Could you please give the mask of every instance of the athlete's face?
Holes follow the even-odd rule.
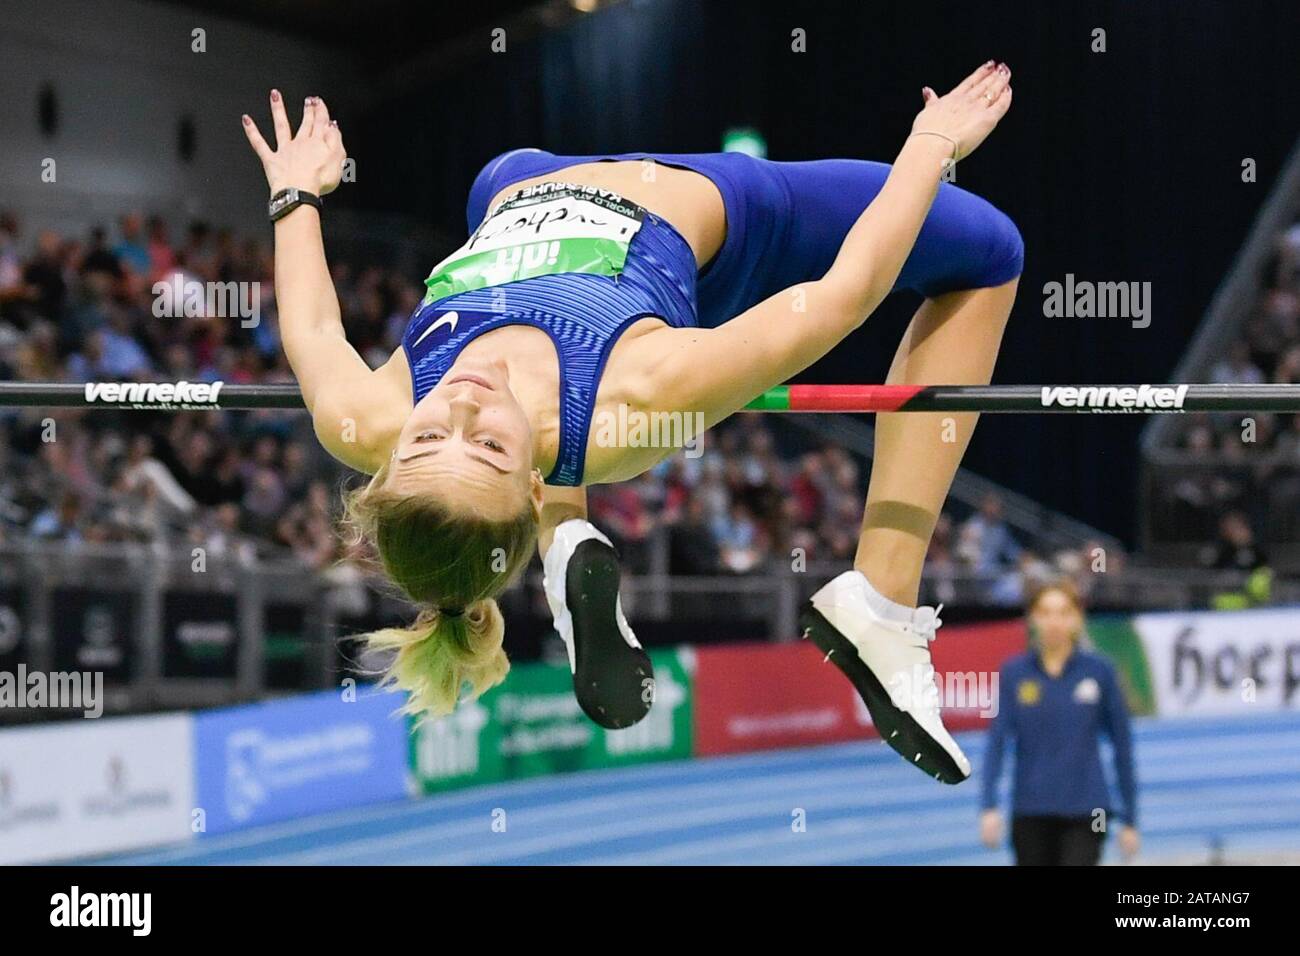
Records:
[[[540,510],[542,480],[533,467],[532,433],[526,414],[510,388],[505,363],[462,357],[413,409],[400,434],[386,482],[397,494],[420,494],[435,491],[441,497],[494,521],[517,514],[522,497]]]
[[[1068,595],[1058,590],[1047,590],[1039,597],[1030,612],[1030,620],[1040,643],[1045,650],[1058,651],[1068,645],[1081,633],[1083,626],[1082,614]]]

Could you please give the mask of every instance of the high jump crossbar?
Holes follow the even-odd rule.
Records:
[[[1300,385],[1270,384],[1145,384],[1137,385],[785,385],[772,388],[746,406],[745,411],[792,413],[970,412],[1039,414],[1044,413],[1125,413],[1154,414],[1196,411],[1217,412],[1300,412]],[[72,383],[0,382],[0,406],[98,408],[168,411],[212,409],[301,409],[305,407],[298,386],[287,384],[164,383]]]

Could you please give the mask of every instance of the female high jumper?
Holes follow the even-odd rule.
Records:
[[[318,197],[337,187],[346,152],[324,101],[310,96],[295,134],[278,90],[270,96],[277,149],[271,149],[247,114],[242,124],[268,178],[275,232],[276,295],[282,340],[322,445],[341,462],[374,476],[346,502],[351,529],[372,542],[390,579],[422,609],[412,626],[369,634],[369,646],[396,652],[387,678],[409,694],[408,711],[437,716],[501,681],[508,668],[497,596],[523,571],[536,541],[543,557],[546,596],[569,654],[578,700],[589,717],[608,728],[627,726],[645,715],[653,699],[652,667],[621,612],[616,558],[607,538],[585,520],[585,485],[630,480],[675,451],[598,438],[592,422],[676,412],[711,427],[830,352],[897,287],[926,296],[902,338],[886,380],[900,384],[988,384],[1020,275],[1024,248],[1015,226],[989,203],[942,180],[947,165],[974,152],[1011,106],[1010,69],[990,60],[943,97],[924,87],[923,106],[892,166],[863,161],[770,162],[735,153],[559,156],[536,149],[508,151],[480,171],[468,198],[469,241],[432,270],[426,295],[389,362],[371,370],[346,340],[323,247]],[[968,777],[970,764],[942,725],[928,646],[940,622],[935,609],[916,606],[927,544],[978,416],[954,413],[955,435],[938,414],[880,414],[872,472],[855,564],[816,593],[800,618],[805,631],[857,688],[883,738],[910,762],[946,783]]]

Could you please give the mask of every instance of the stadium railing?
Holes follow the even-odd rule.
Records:
[[[399,602],[375,596],[365,576],[347,566],[317,574],[292,559],[264,559],[192,552],[150,545],[31,542],[0,547],[0,670],[104,673],[106,711],[120,713],[171,707],[198,708],[258,699],[268,695],[334,686],[345,676],[374,677],[377,663],[365,660],[348,636],[410,615]],[[742,575],[678,576],[659,574],[627,576],[623,593],[627,612],[634,621],[668,623],[689,619],[714,624],[720,640],[798,640],[797,609],[818,586],[843,569],[839,563],[810,563],[802,574],[787,569]],[[1094,610],[1166,610],[1210,607],[1216,595],[1245,588],[1246,576],[1233,572],[1169,570],[1129,566],[1111,573],[1090,575],[1090,603]],[[924,599],[944,602],[954,609],[983,607],[1004,617],[1018,613],[1015,601],[993,602],[994,593],[1017,595],[1004,576],[987,576],[937,569],[928,575]],[[1282,581],[1273,588],[1272,603],[1300,603],[1300,583]],[[507,614],[536,612],[522,586],[516,586]],[[47,713],[3,714],[5,720],[58,716]]]

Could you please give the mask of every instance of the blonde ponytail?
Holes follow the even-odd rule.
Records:
[[[383,678],[383,685],[405,691],[408,699],[401,711],[424,718],[435,718],[451,713],[459,700],[477,697],[503,680],[510,667],[503,648],[504,620],[495,600],[487,599],[469,605],[462,615],[450,616],[433,609],[422,612],[413,624],[405,628],[389,628],[366,635],[367,646],[373,650],[396,652]]]
[[[537,518],[525,500],[517,516],[498,521],[453,511],[431,497],[397,497],[385,490],[385,473],[382,469],[369,484],[352,492],[346,499],[345,523],[355,541],[363,539],[374,545],[386,576],[410,599],[424,608],[410,627],[383,629],[364,636],[370,650],[395,653],[383,677],[382,685],[407,692],[408,698],[401,711],[425,719],[448,715],[463,697],[476,697],[503,680],[510,667],[503,647],[504,619],[495,599],[526,567],[536,543]]]

